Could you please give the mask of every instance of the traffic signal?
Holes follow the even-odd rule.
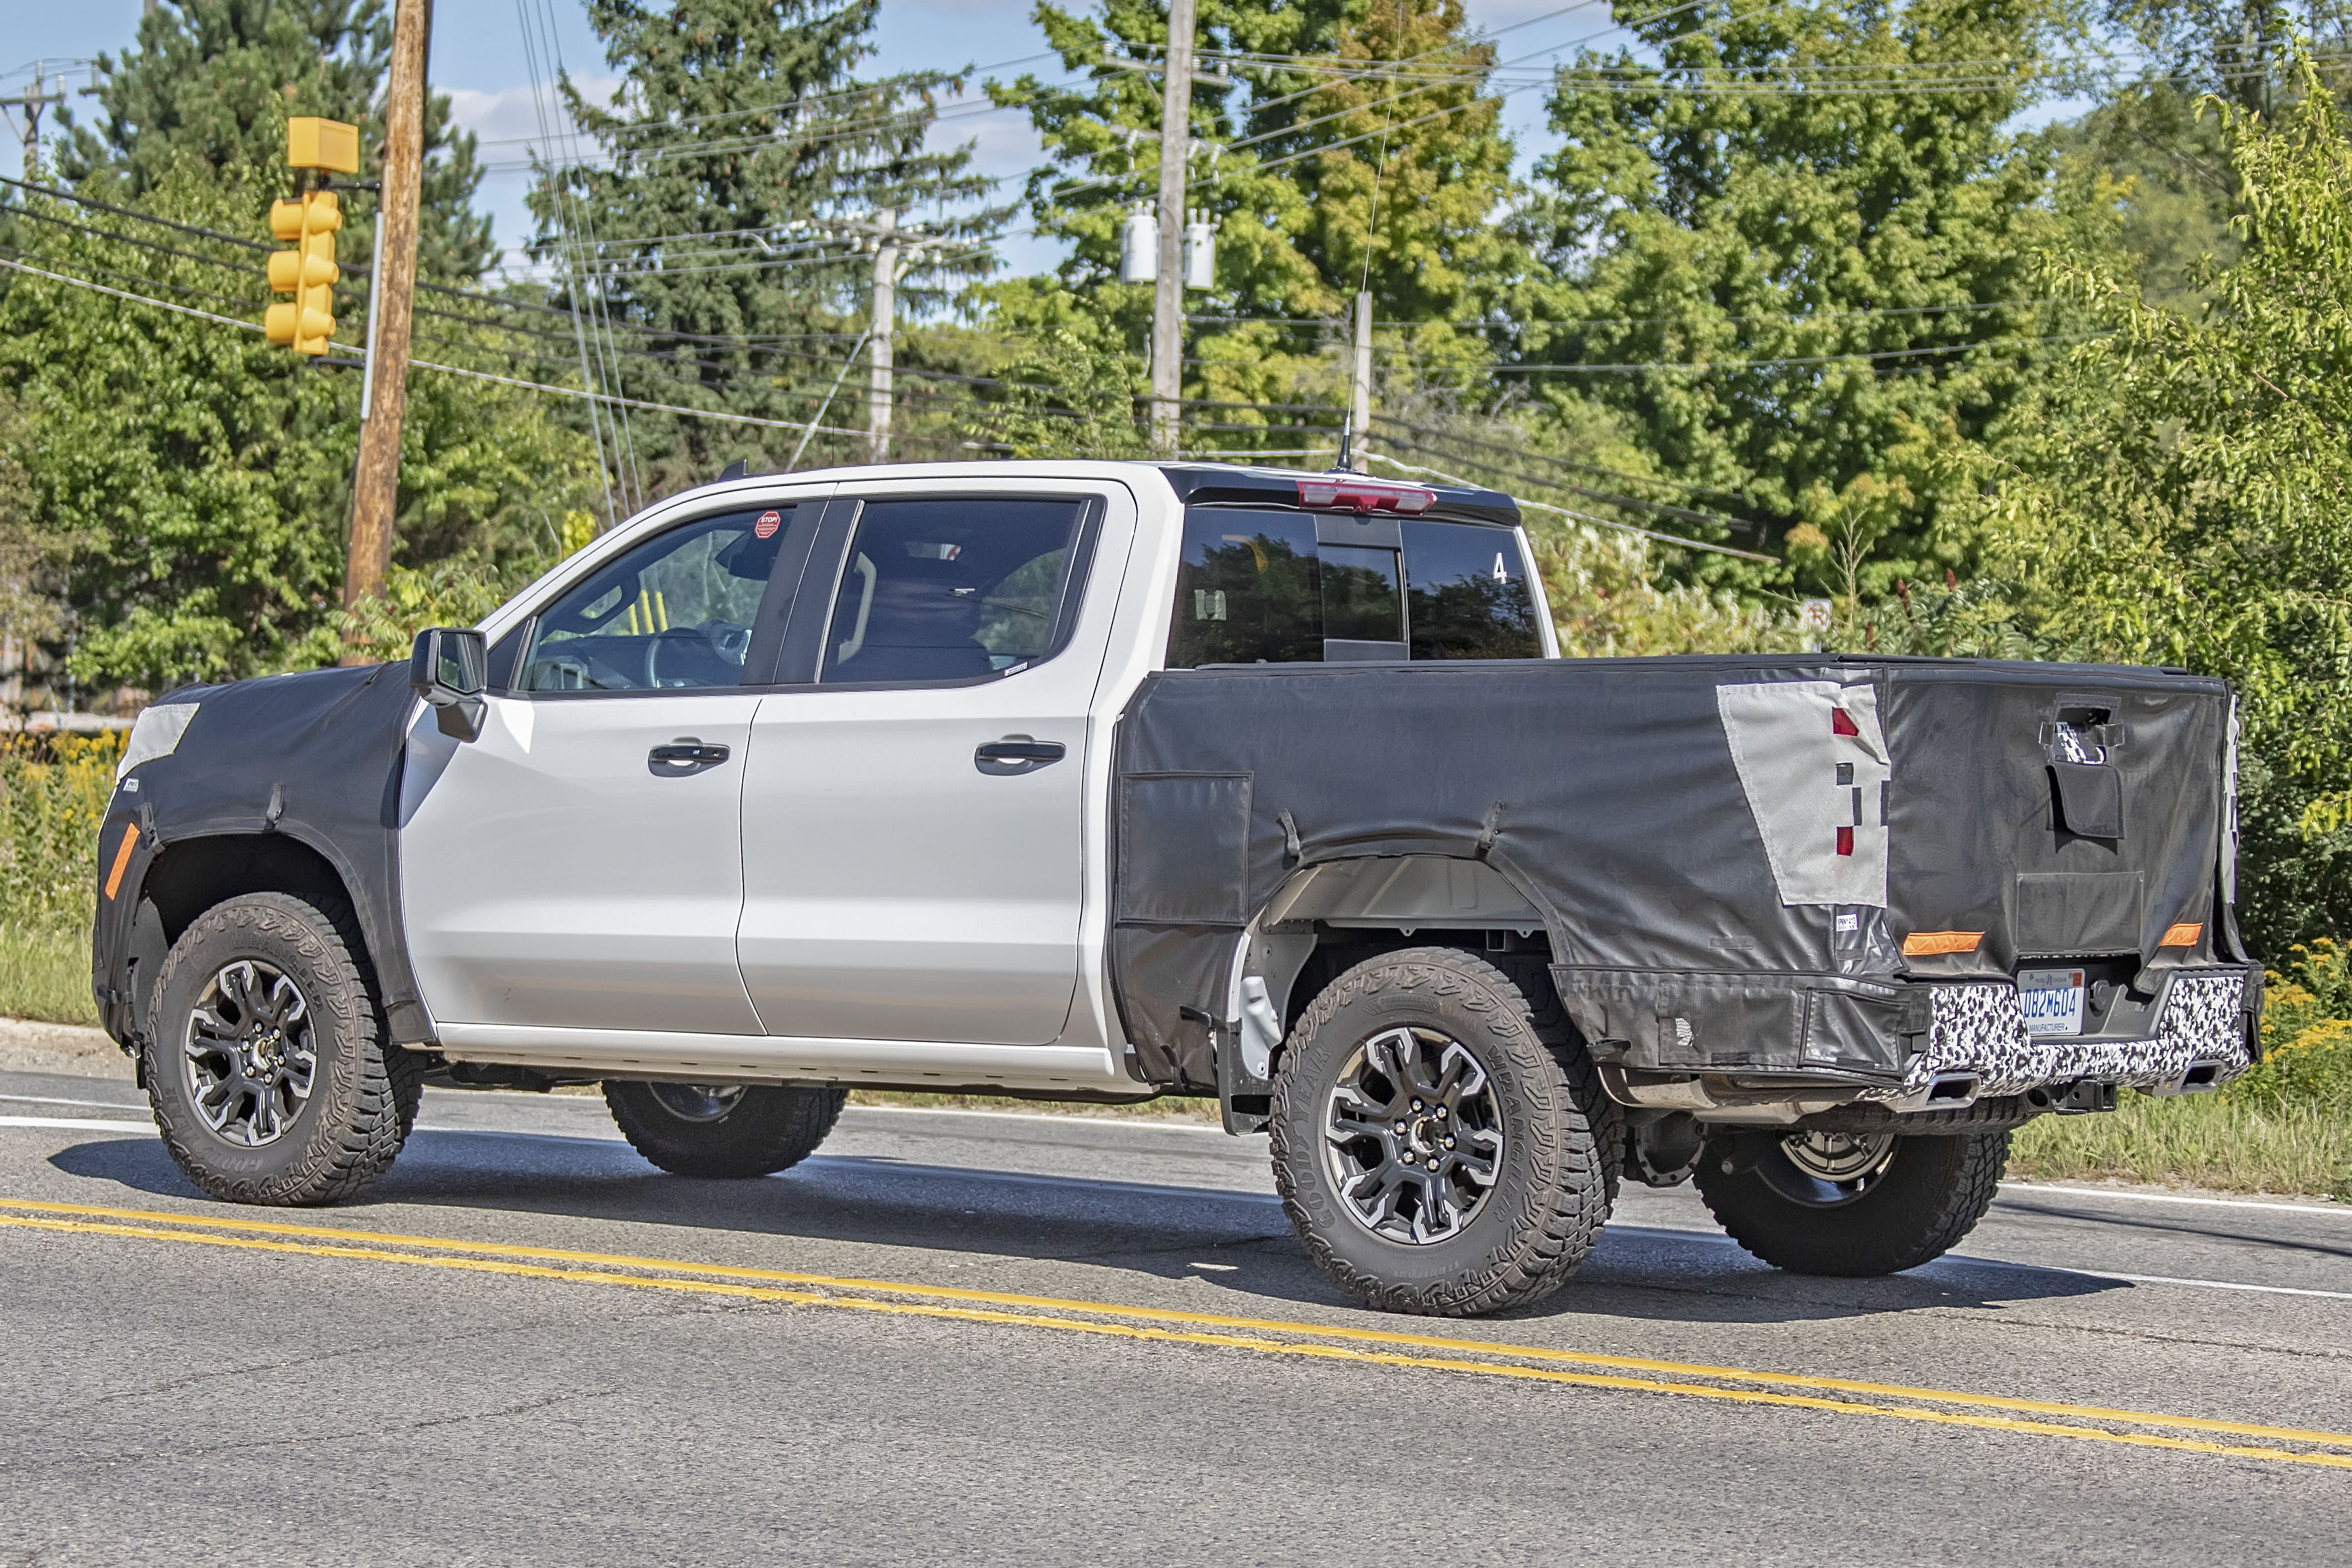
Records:
[[[315,190],[272,203],[269,217],[273,237],[294,247],[269,256],[268,279],[273,292],[293,295],[292,300],[268,306],[264,323],[268,342],[291,346],[299,354],[323,355],[330,350],[336,324],[333,316],[333,289],[341,274],[336,260],[336,236],[343,222],[339,197],[331,191]],[[356,173],[359,160],[358,132],[352,125],[310,117],[294,117],[288,120],[289,166],[331,173]]]
[[[274,201],[269,218],[273,236],[296,247],[271,254],[267,269],[271,290],[294,296],[292,302],[270,304],[265,317],[265,333],[270,342],[290,345],[297,353],[320,356],[329,351],[336,324],[333,316],[333,288],[341,274],[335,258],[335,237],[342,223],[339,198],[333,192],[312,192],[292,200]]]

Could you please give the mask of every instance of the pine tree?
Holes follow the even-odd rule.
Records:
[[[553,267],[556,303],[580,308],[625,394],[648,401],[797,421],[811,421],[867,316],[873,225],[887,211],[898,226],[961,241],[948,251],[914,258],[898,296],[900,320],[940,307],[950,280],[981,275],[990,265],[984,241],[1003,215],[970,206],[991,184],[970,172],[971,150],[923,151],[939,95],[961,86],[951,74],[929,70],[861,81],[854,69],[870,52],[879,0],[679,0],[668,6],[590,0],[588,17],[624,82],[610,105],[591,104],[567,79],[561,87],[567,111],[601,152],[597,161],[547,170],[531,199],[540,225],[532,253]],[[615,467],[633,500],[709,479],[738,455],[782,468],[798,434],[633,410],[620,416],[627,442]],[[845,392],[824,424],[840,424],[863,400]]]
[[[1510,144],[1486,87],[1496,51],[1470,37],[1458,0],[1322,0],[1275,7],[1205,0],[1195,34],[1201,68],[1232,82],[1193,88],[1189,203],[1218,225],[1216,289],[1187,301],[1202,318],[1188,331],[1186,395],[1238,403],[1342,402],[1354,297],[1360,286],[1372,293],[1383,391],[1400,395],[1428,376],[1456,383],[1494,357],[1475,323],[1528,260],[1496,221],[1513,195]],[[1033,176],[1026,195],[1040,230],[1069,240],[1073,252],[1054,281],[1023,280],[994,290],[1002,323],[1034,331],[1092,316],[1098,334],[1139,355],[1149,331],[1152,288],[1117,282],[1122,226],[1130,211],[1156,200],[1161,75],[1113,62],[1156,59],[1166,46],[1166,15],[1152,0],[1108,0],[1092,17],[1041,3],[1035,16],[1067,68],[1093,73],[1082,88],[1048,87],[1031,76],[990,88],[998,103],[1025,108],[1056,166]],[[1220,409],[1197,423],[1265,427],[1189,436],[1187,445],[1297,445],[1297,437],[1266,443],[1294,414]]]
[[[363,179],[378,166],[383,132],[382,98],[388,68],[391,21],[385,0],[184,0],[150,6],[141,20],[136,48],[99,58],[100,120],[94,126],[73,125],[69,109],[59,117],[68,129],[58,152],[58,173],[69,184],[109,175],[133,199],[152,189],[174,164],[190,159],[217,173],[238,165],[284,170],[286,117],[311,114],[361,126]],[[426,116],[419,249],[423,274],[449,282],[478,279],[497,260],[489,218],[471,207],[481,176],[472,133],[452,133],[448,97],[431,95]],[[340,247],[347,265],[366,266],[376,198],[360,190],[346,195],[346,236]]]

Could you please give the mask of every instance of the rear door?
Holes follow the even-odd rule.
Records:
[[[404,784],[401,858],[404,917],[419,984],[436,1020],[451,1024],[740,1035],[761,1032],[735,961],[734,936],[741,904],[740,794],[758,692],[745,682],[772,663],[787,602],[822,508],[780,501],[696,515],[582,573],[507,643],[480,739],[463,745],[439,734],[428,719],[412,731]]]
[[[754,720],[743,803],[745,902],[737,947],[750,995],[769,1035],[797,1037],[1044,1046],[1063,1035],[1077,981],[1083,879],[1088,719],[1134,525],[1134,502],[1121,486],[1077,482],[874,483],[833,502],[785,641],[786,684],[763,699]]]

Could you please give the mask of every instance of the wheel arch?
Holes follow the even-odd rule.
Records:
[[[339,906],[356,923],[362,977],[383,1003],[388,960],[404,974],[404,957],[396,951],[398,933],[376,929],[381,923],[350,870],[329,847],[310,841],[298,827],[261,833],[226,832],[173,838],[141,859],[132,885],[124,889],[131,925],[115,963],[117,985],[134,1041],[148,1035],[148,993],[170,947],[205,911],[236,897],[261,892],[281,892],[332,911]]]
[[[1505,967],[1522,986],[1538,986],[1543,994],[1529,997],[1541,1013],[1559,1009],[1548,967],[1552,949],[1549,920],[1505,872],[1486,858],[1414,853],[1323,860],[1293,870],[1240,935],[1229,968],[1225,1019],[1236,1021],[1234,1051],[1220,1053],[1219,1092],[1228,1127],[1254,1131],[1291,1030],[1318,994],[1342,972],[1383,952],[1439,945],[1475,952]]]

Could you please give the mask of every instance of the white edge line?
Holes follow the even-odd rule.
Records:
[[[2078,1197],[2108,1198],[2207,1206],[2222,1206],[2335,1217],[2352,1216],[2352,1207],[2325,1200],[2293,1203],[2210,1197],[2132,1189],[2002,1182],[1998,1194],[2030,1193]]]
[[[138,1132],[152,1136],[158,1134],[152,1122],[23,1116],[0,1116],[0,1127]]]
[[[144,1113],[150,1109],[145,1105],[58,1097],[0,1094],[0,1102],[83,1106]]]

